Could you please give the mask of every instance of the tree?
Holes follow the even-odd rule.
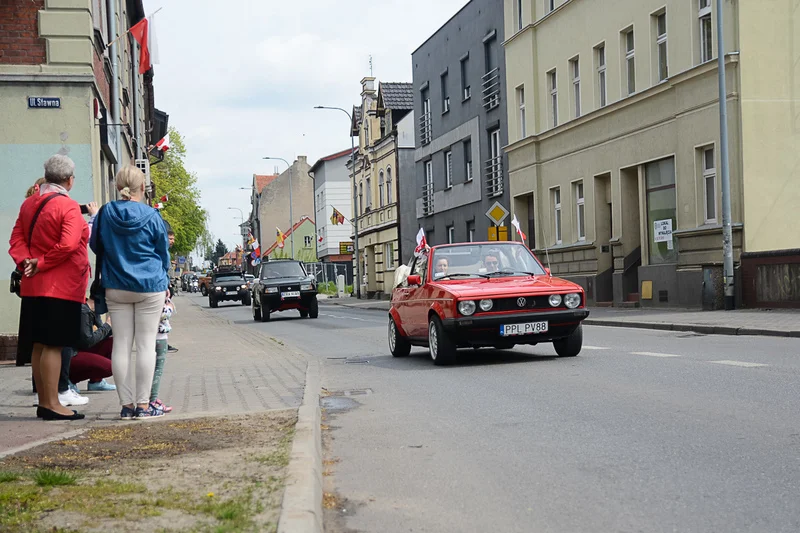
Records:
[[[156,201],[165,195],[169,198],[161,212],[162,216],[175,233],[175,243],[172,248],[173,254],[177,256],[187,255],[201,242],[208,244],[212,242],[206,228],[207,212],[199,206],[201,194],[197,184],[197,176],[185,168],[186,149],[182,136],[173,128],[169,128],[170,146],[161,163],[151,166],[151,177],[156,185]]]
[[[227,247],[220,238],[216,243],[212,259],[214,264],[218,265],[220,260],[223,256],[229,252]]]

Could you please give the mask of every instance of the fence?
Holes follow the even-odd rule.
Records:
[[[324,262],[315,262],[313,263],[304,263],[305,268],[309,275],[313,276],[318,283],[336,283],[339,275],[345,276],[345,285],[353,285],[353,280],[352,265],[338,263]]]

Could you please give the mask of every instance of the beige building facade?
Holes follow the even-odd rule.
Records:
[[[722,304],[722,211],[720,171],[716,4],[715,0],[630,0],[614,4],[585,0],[505,0],[505,10],[509,135],[508,153],[512,208],[529,236],[529,244],[543,260],[549,258],[553,273],[581,283],[594,304],[719,308]],[[766,0],[756,3],[723,1],[734,257],[739,304],[757,305],[771,299],[782,305],[800,304],[800,289],[790,281],[775,288],[768,271],[792,273],[800,267],[800,224],[789,208],[800,200],[800,116],[798,112],[800,13],[789,0]],[[762,257],[772,258],[765,268]]]

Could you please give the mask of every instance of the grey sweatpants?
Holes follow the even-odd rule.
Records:
[[[114,338],[112,354],[112,371],[121,405],[140,404],[149,403],[151,389],[156,361],[156,353],[155,349],[158,326],[165,301],[166,293],[138,293],[108,289],[105,293],[114,333]],[[133,346],[136,342],[137,357],[134,370],[133,355]]]

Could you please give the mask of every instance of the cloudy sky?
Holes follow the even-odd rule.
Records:
[[[164,8],[155,16],[160,60],[154,78],[156,106],[170,115],[170,124],[185,136],[188,153],[187,166],[198,175],[203,205],[210,213],[210,231],[231,246],[241,241],[238,235],[239,212],[226,209],[235,206],[249,213],[249,191],[239,189],[250,186],[253,173],[270,173],[285,164],[261,160],[265,156],[279,156],[291,161],[298,155],[306,155],[311,164],[321,157],[350,147],[347,118],[342,112],[313,110],[315,104],[348,108],[360,101],[360,79],[369,74],[369,59],[372,55],[374,76],[380,81],[411,81],[411,52],[462,7],[468,0],[297,0],[144,0],[147,13]]]

